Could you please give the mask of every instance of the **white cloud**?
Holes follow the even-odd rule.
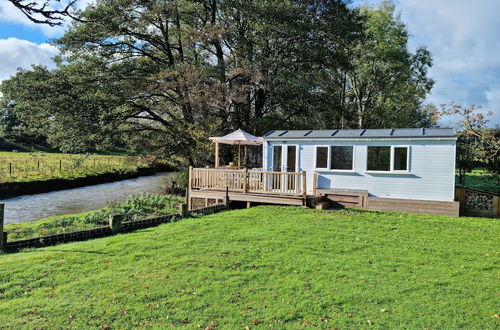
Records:
[[[497,16],[500,11],[500,0],[483,0],[479,1],[461,0],[400,0],[395,2],[403,20],[407,25],[411,36],[410,47],[426,46],[431,52],[435,63],[429,74],[435,79],[436,83],[429,100],[437,105],[453,101],[458,104],[467,105],[471,104],[482,105],[484,110],[494,112],[491,122],[492,126],[500,125],[500,33],[500,21]]]
[[[54,67],[54,62],[50,59],[58,53],[57,48],[47,43],[39,44],[33,43],[29,41],[12,38],[0,39],[0,81],[5,79],[14,74],[19,67],[27,69],[31,67],[34,64],[43,64],[49,67]]]

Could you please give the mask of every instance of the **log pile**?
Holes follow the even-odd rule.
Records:
[[[471,192],[469,191],[466,196],[466,200],[465,204],[466,208],[473,209],[488,210],[492,210],[493,208],[493,196],[491,195],[482,194],[475,192]]]

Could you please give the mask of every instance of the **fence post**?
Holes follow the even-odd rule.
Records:
[[[248,188],[248,179],[249,181],[248,174],[248,170],[246,167],[244,170],[244,174],[243,189],[243,193],[246,193]]]
[[[109,216],[109,226],[111,229],[113,233],[118,233],[122,231],[122,220],[123,218],[121,214],[114,214]]]
[[[4,235],[4,206],[6,206],[2,203],[0,203],[0,251],[4,251],[6,246],[7,241],[7,237],[8,236]]]
[[[307,206],[307,190],[306,175],[306,171],[302,171],[302,192],[303,202],[303,206]]]
[[[191,189],[192,191],[192,179],[193,181],[192,175],[193,167],[191,166],[189,166],[188,179],[188,183],[187,198],[188,210],[191,210],[192,208]]]
[[[226,187],[226,190],[225,195],[223,201],[223,203],[226,209],[229,209],[230,204],[229,199],[229,194],[228,187]]]
[[[180,213],[182,218],[187,218],[189,215],[188,205],[187,203],[183,203],[179,205]]]

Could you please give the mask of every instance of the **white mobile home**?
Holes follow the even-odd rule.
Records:
[[[213,138],[216,144],[216,155],[215,168],[194,168],[190,170],[189,193],[192,198],[222,199],[224,190],[231,200],[239,201],[271,203],[322,207],[337,206],[350,206],[372,209],[452,215],[458,216],[458,203],[454,201],[455,185],[455,153],[457,136],[454,129],[444,128],[421,128],[415,129],[300,130],[272,130],[261,138],[251,137],[254,145],[262,145],[262,168],[249,169],[239,166],[220,166],[218,158],[218,143],[228,143],[224,138]],[[236,143],[240,151],[240,144],[249,143],[247,138]]]
[[[453,128],[425,128],[420,129],[370,129],[348,130],[281,130],[271,131],[264,136],[263,155],[264,170],[272,171],[307,172],[307,193],[312,194],[314,189],[338,189],[367,191],[369,197],[450,202],[454,200],[455,174],[455,160],[456,134]],[[312,176],[317,175],[316,180]]]

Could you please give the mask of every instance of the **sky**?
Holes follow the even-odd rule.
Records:
[[[409,48],[413,51],[419,47],[427,47],[432,53],[434,64],[428,73],[436,82],[432,91],[426,101],[433,103],[437,106],[452,102],[466,106],[473,104],[482,106],[484,111],[492,111],[493,115],[490,119],[490,126],[500,126],[500,20],[497,15],[500,11],[500,0],[393,0],[398,12],[410,32]],[[62,35],[67,27],[51,27],[30,22],[22,13],[6,0],[0,0],[0,82],[15,73],[17,68],[28,68],[34,64],[43,64],[53,68],[52,57],[58,53],[57,49],[49,43],[51,39]],[[383,0],[354,0],[353,5],[368,3],[375,5]],[[78,6],[83,7],[90,0],[79,0]],[[441,125],[452,125],[453,121],[444,119]]]

